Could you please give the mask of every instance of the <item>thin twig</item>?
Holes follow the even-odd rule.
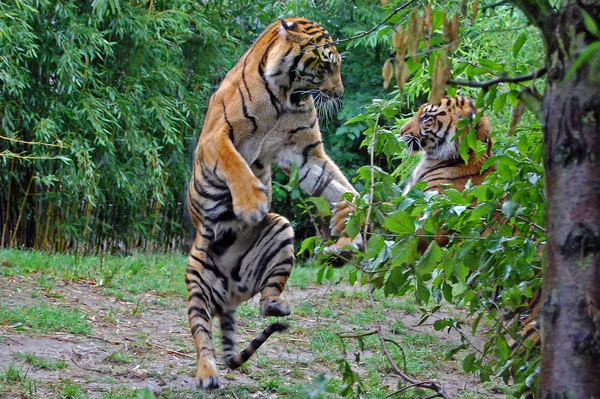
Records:
[[[0,139],[20,143],[31,145],[38,145],[54,147],[65,148],[70,148],[64,145],[48,143],[40,142],[35,142],[27,141],[15,138],[8,137],[0,135]]]
[[[377,330],[373,330],[368,332],[360,334],[356,334],[344,333],[345,332],[339,333],[335,333],[341,338],[359,338],[377,334]]]
[[[193,359],[196,358],[192,355],[180,352],[177,351],[167,347],[148,341],[146,341],[146,343],[157,348],[165,350],[169,353]],[[134,341],[134,340],[130,338],[126,338],[126,340],[130,341]]]
[[[421,381],[409,375],[400,369],[392,357],[386,344],[386,339],[383,334],[377,316],[376,307],[372,292],[372,286],[370,276],[368,273],[367,276],[369,297],[376,326],[376,330],[378,334],[380,343],[384,353],[395,374],[399,376],[409,383],[415,385],[435,391],[436,393],[435,397],[441,397],[445,399],[451,399],[436,382],[430,380],[426,381]]]
[[[481,82],[475,81],[466,81],[449,79],[447,82],[448,85],[457,86],[463,86],[486,89],[494,85],[501,83],[517,83],[525,81],[534,80],[542,76],[547,72],[547,68],[545,66],[531,73],[525,75],[511,76],[505,76],[499,77],[486,81]]]
[[[418,387],[422,385],[421,381],[420,383],[415,384],[411,384],[404,387],[400,389],[385,396],[385,398],[388,398],[394,396],[407,390],[414,387]]]
[[[410,5],[417,0],[411,0],[403,5],[398,7],[391,12],[388,16],[377,25],[369,30],[358,34],[348,38],[340,39],[335,40],[331,42],[319,45],[314,45],[315,48],[319,47],[323,47],[327,46],[336,45],[340,43],[357,39],[368,35],[372,33],[381,26],[385,23],[393,16]]]

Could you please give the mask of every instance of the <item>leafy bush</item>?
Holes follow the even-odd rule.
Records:
[[[349,283],[369,284],[387,295],[413,295],[422,306],[422,322],[432,318],[435,330],[455,329],[462,335],[462,343],[448,352],[447,359],[454,358],[459,351],[467,352],[461,365],[465,370],[479,374],[481,380],[514,378],[514,394],[518,396],[535,385],[539,364],[539,347],[522,341],[519,321],[509,315],[525,310],[541,288],[541,263],[545,234],[544,223],[545,201],[543,185],[543,138],[540,124],[535,114],[526,114],[519,125],[514,115],[522,100],[523,83],[506,83],[481,90],[452,86],[447,87],[449,96],[458,93],[472,98],[491,120],[494,156],[483,168],[494,164],[497,169],[479,186],[468,186],[462,193],[447,186],[443,193],[424,191],[424,184],[418,184],[405,197],[401,194],[407,178],[419,158],[409,155],[399,137],[399,128],[429,96],[435,60],[450,46],[442,40],[443,14],[457,11],[448,3],[447,9],[439,8],[433,12],[433,33],[429,49],[420,41],[416,59],[405,58],[411,74],[403,93],[396,89],[385,99],[375,99],[365,112],[349,120],[346,125],[365,124],[363,145],[372,154],[371,163],[357,170],[356,185],[364,187],[356,201],[358,209],[348,222],[349,235],[367,234],[367,252],[356,255],[357,268],[349,273]],[[525,18],[511,9],[493,9],[494,15],[472,17],[472,13],[461,13],[460,46],[450,58],[452,79],[474,81],[527,73],[539,67],[542,46],[536,34],[529,36]],[[470,316],[468,321],[453,317],[440,318],[436,313],[444,303],[467,309]],[[468,338],[478,330],[485,330],[486,340],[483,348],[475,348]],[[442,230],[451,231],[448,245],[442,248],[431,238]],[[312,237],[303,243],[303,250],[319,249],[328,243]],[[329,275],[328,257],[319,257],[321,277]],[[427,250],[421,255],[417,249],[419,238],[429,240]],[[505,42],[514,42],[510,55],[505,54]],[[530,92],[536,93],[535,83],[527,82]],[[352,373],[346,373],[347,382],[352,383]],[[473,150],[477,145],[464,139]],[[366,222],[369,231],[363,231]]]

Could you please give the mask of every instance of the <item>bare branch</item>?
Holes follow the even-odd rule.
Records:
[[[449,79],[447,82],[448,85],[459,86],[463,86],[486,89],[494,85],[502,83],[517,83],[536,79],[542,76],[547,72],[547,68],[545,66],[529,74],[524,75],[512,76],[505,76],[496,78],[486,81],[482,82],[472,81],[466,81]]]

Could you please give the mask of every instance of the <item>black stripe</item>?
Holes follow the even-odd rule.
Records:
[[[242,103],[242,109],[244,117],[248,119],[252,123],[253,127],[253,128],[250,134],[252,134],[256,133],[257,129],[257,125],[256,118],[248,113],[248,111],[243,93],[242,92],[241,87],[238,86],[238,90],[240,94]]]
[[[246,79],[245,73],[247,60],[248,58],[251,54],[254,49],[254,46],[253,46],[248,53],[244,59],[243,67],[242,72],[242,80],[246,90],[248,94],[249,100],[252,101],[252,96],[249,89]]]
[[[269,86],[269,84],[264,74],[264,71],[261,65],[259,63],[258,71],[264,82],[265,89],[267,90],[271,102],[276,111],[277,117],[279,117],[281,112],[279,108],[280,101],[278,99],[272,91]]]
[[[217,177],[215,172],[211,173],[205,168],[201,168],[201,173],[204,180],[214,188],[228,191],[229,189],[225,182]],[[216,170],[216,166],[215,164],[215,168]]]
[[[304,148],[302,152],[303,158],[303,162],[301,166],[302,168],[308,161],[309,152],[314,148],[321,144],[321,141],[317,141],[308,145]]]
[[[210,321],[210,317],[206,309],[193,305],[188,308],[188,315],[191,317],[195,317],[191,315],[193,314],[191,313],[198,313],[194,316],[197,316],[203,319],[208,322]]]
[[[301,184],[308,176],[310,172],[310,168],[307,168],[306,172],[302,175],[298,181],[298,184]]]
[[[294,81],[294,75],[298,69],[298,65],[303,56],[303,52],[300,52],[293,60],[290,68],[289,69],[288,76],[290,84]]]
[[[300,131],[304,130],[313,129],[316,124],[316,119],[308,126],[301,126],[294,129],[288,132],[288,134],[292,135]]]
[[[321,184],[320,184],[319,188],[315,190],[315,192],[311,195],[316,196],[321,196],[324,191],[328,186],[334,179],[334,175],[329,173],[327,179]],[[317,187],[318,180],[317,183],[316,182],[315,187]]]
[[[294,240],[291,237],[284,240],[280,241],[278,245],[273,250],[269,252],[265,252],[261,258],[258,262],[253,274],[254,281],[262,281],[265,272],[269,264],[277,254],[279,254],[284,248],[288,246],[293,245]]]
[[[452,159],[444,161],[429,169],[425,171],[419,177],[416,181],[422,181],[429,175],[437,170],[444,168],[452,167],[460,164],[464,164],[464,162],[461,157],[456,159]]]
[[[236,242],[237,236],[235,232],[228,228],[218,239],[212,242],[210,246],[210,250],[218,256],[222,256],[227,250],[229,248]]]
[[[210,337],[212,337],[212,332],[202,325],[201,324],[197,324],[191,327],[191,332],[192,336],[195,336],[196,331],[199,329],[205,333]]]
[[[229,127],[229,132],[231,138],[233,135],[234,130],[232,125],[228,119],[227,115],[226,106],[224,100],[222,100],[222,104],[224,116],[225,121]]]

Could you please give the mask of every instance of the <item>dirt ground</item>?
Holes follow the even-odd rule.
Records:
[[[44,300],[62,308],[77,308],[87,316],[93,330],[90,336],[78,335],[62,332],[41,333],[28,329],[0,326],[0,371],[12,362],[26,371],[26,377],[37,382],[36,398],[55,398],[61,381],[69,380],[81,387],[89,399],[114,397],[107,394],[119,387],[134,389],[147,387],[159,397],[173,398],[206,397],[194,390],[195,361],[193,344],[187,323],[185,299],[177,296],[163,297],[151,293],[141,294],[136,304],[107,294],[103,288],[83,282],[58,283]],[[224,387],[219,397],[238,397],[232,388],[241,385],[258,387],[249,397],[262,398],[275,398],[279,395],[261,387],[260,376],[264,376],[265,367],[279,379],[292,381],[305,378],[308,384],[311,376],[322,374],[329,378],[337,373],[316,360],[308,339],[308,333],[331,322],[333,317],[294,314],[291,334],[275,334],[240,371],[228,371],[220,364]],[[439,367],[435,378],[450,396],[470,398],[482,397],[499,398],[504,396],[488,388],[481,387],[477,376],[464,374],[456,362],[447,362]],[[37,304],[40,298],[34,293],[40,291],[33,276],[0,277],[0,305],[11,307]],[[332,285],[315,285],[304,288],[286,287],[285,297],[296,308],[307,302],[314,307],[334,307],[328,300],[332,292]],[[417,326],[420,313],[412,314],[398,310],[386,310],[387,316],[397,318],[411,331],[433,334],[443,343],[454,344],[459,343],[458,335],[451,332],[435,332],[430,325]],[[15,356],[16,352],[33,353],[43,358],[65,360],[68,367],[55,371],[33,367]],[[249,316],[239,315],[238,341],[247,344],[263,327],[249,320],[259,317],[257,312]],[[365,288],[335,285],[335,290],[351,292]],[[22,393],[9,391],[4,393],[6,398],[22,397]],[[475,345],[481,347],[483,338],[473,337]],[[129,354],[129,358],[119,359],[114,352]],[[396,385],[396,378],[387,377],[382,380]],[[259,306],[254,298],[251,308],[255,309]],[[347,304],[339,309],[352,309],[352,304]],[[298,372],[298,363],[303,373]],[[271,359],[278,360],[269,365]]]

